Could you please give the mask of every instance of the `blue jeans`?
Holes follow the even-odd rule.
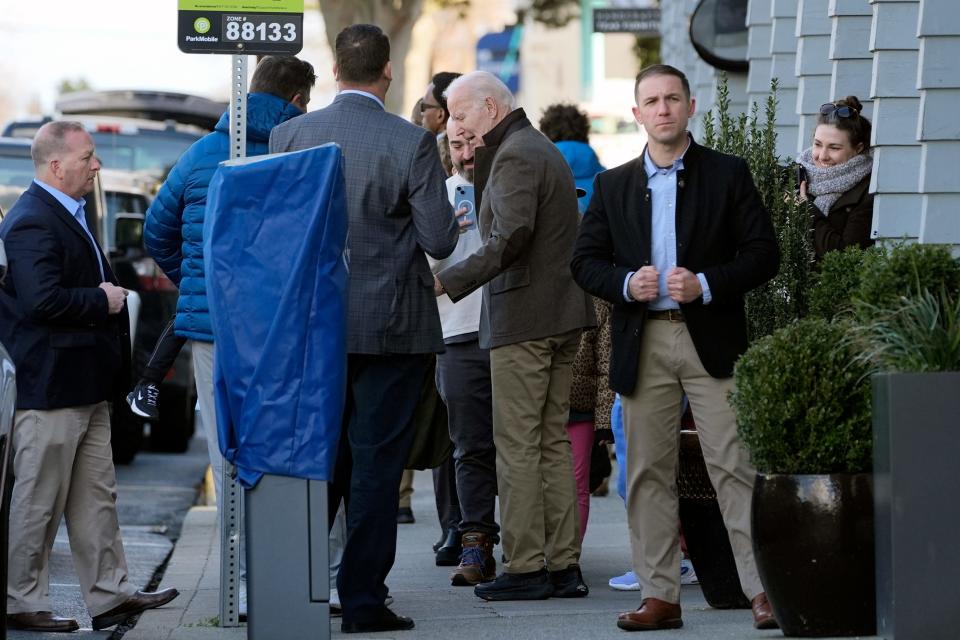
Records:
[[[612,409],[611,418],[611,428],[614,434],[615,446],[615,455],[618,468],[617,487],[617,492],[622,499],[626,500],[626,444],[625,439],[622,408],[620,395],[616,394],[615,401]]]

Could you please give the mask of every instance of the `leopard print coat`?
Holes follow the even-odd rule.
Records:
[[[583,331],[573,366],[573,376],[570,395],[570,411],[594,414],[595,429],[611,429],[611,412],[616,394],[610,389],[608,379],[611,345],[611,330],[610,325],[611,303],[593,297],[593,302],[597,320],[597,327]]]

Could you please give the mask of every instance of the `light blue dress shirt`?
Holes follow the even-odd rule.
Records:
[[[651,199],[651,260],[659,275],[658,283],[659,297],[649,302],[649,310],[679,309],[679,304],[670,298],[667,292],[667,278],[669,273],[677,264],[676,214],[677,196],[677,172],[684,169],[683,160],[686,150],[668,168],[657,167],[645,148],[644,155],[644,169],[647,175]],[[711,300],[710,289],[703,273],[696,274],[701,286],[703,303],[708,305]],[[630,272],[624,280],[623,293],[625,301],[633,301],[629,294],[628,286],[629,280],[635,272]]]
[[[371,93],[359,90],[348,89],[340,91],[339,94],[355,94],[365,96],[375,101],[380,107],[386,111],[385,105],[381,99],[375,95]]]
[[[49,193],[74,217],[84,230],[90,241],[101,275],[101,282],[106,280],[98,246],[86,223],[84,207],[86,202],[83,198],[77,200],[71,197],[59,190],[37,179],[32,181]]]

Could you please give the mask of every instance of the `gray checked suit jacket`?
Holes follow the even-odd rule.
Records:
[[[383,110],[375,100],[360,94],[340,94],[330,106],[292,119],[272,129],[269,146],[270,153],[298,150],[332,142],[339,145],[343,154],[349,219],[348,254],[349,267],[348,354],[407,354],[440,352],[444,349],[431,272],[424,253],[441,260],[451,254],[457,244],[458,228],[445,189],[445,178],[433,134]]]

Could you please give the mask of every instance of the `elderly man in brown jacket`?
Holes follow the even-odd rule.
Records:
[[[437,274],[436,294],[447,293],[454,303],[483,285],[480,346],[490,349],[494,433],[505,570],[495,581],[475,586],[475,594],[486,600],[511,600],[585,596],[589,592],[579,569],[580,545],[570,443],[566,433],[572,366],[582,328],[595,324],[590,298],[574,283],[569,265],[578,225],[577,196],[573,176],[562,155],[550,141],[532,127],[522,109],[514,109],[514,97],[499,79],[483,71],[458,77],[445,92],[456,132],[476,144],[475,177],[478,218],[483,244],[473,254]]]

